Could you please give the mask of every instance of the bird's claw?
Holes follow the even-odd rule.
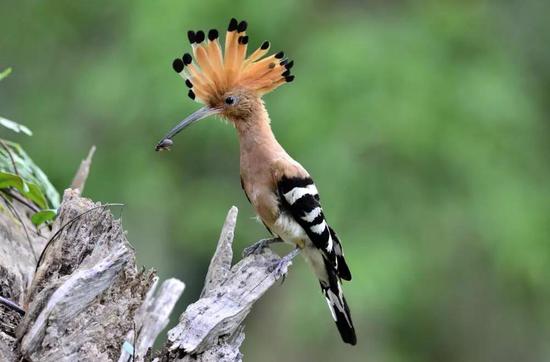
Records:
[[[262,239],[251,245],[247,247],[243,250],[242,255],[243,258],[247,257],[251,255],[257,255],[262,253],[262,251],[272,243],[282,241],[278,238],[273,238],[271,239]]]
[[[283,278],[281,282],[284,282],[286,275],[288,271],[288,268],[292,263],[293,258],[301,251],[297,248],[292,251],[292,252],[275,261],[268,269],[269,272],[274,274],[275,279]]]
[[[284,257],[280,259],[279,259],[271,265],[268,269],[269,272],[274,274],[276,280],[282,277],[283,277],[283,282],[285,277],[288,270],[288,267],[293,263],[289,260],[285,260]]]
[[[262,241],[264,240],[260,240],[260,242],[255,243],[245,248],[242,253],[242,258],[247,257],[251,255],[255,255],[260,254],[263,250],[263,249],[267,247],[267,244]]]

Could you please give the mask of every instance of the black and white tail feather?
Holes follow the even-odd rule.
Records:
[[[283,177],[278,184],[279,198],[282,206],[304,230],[311,241],[315,250],[309,250],[307,254],[319,253],[321,263],[311,263],[319,280],[321,288],[343,341],[352,345],[356,345],[356,336],[349,308],[343,293],[341,285],[341,279],[348,281],[352,278],[344,257],[343,251],[340,241],[335,232],[327,223],[320,202],[319,194],[313,181],[310,177]]]

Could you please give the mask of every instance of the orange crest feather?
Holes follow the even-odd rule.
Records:
[[[173,69],[186,80],[186,85],[190,88],[189,97],[203,103],[208,103],[210,99],[219,97],[232,89],[240,87],[257,92],[260,96],[272,91],[284,83],[291,82],[295,77],[289,73],[294,61],[285,60],[283,52],[264,57],[269,50],[270,44],[267,40],[247,58],[246,56],[248,41],[246,33],[247,24],[244,20],[239,23],[234,17],[229,24],[225,40],[225,45],[223,53],[218,38],[218,31],[214,29],[209,31],[207,37],[203,31],[189,31],[188,36],[193,49],[193,56],[187,53],[173,61]]]

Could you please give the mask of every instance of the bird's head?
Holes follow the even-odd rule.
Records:
[[[172,142],[172,138],[183,129],[200,120],[212,115],[219,115],[236,124],[247,119],[261,107],[261,97],[265,94],[284,84],[293,80],[294,76],[289,74],[294,62],[287,59],[282,51],[266,57],[270,47],[269,41],[264,41],[258,49],[246,56],[249,39],[246,33],[247,23],[243,21],[239,22],[235,19],[231,19],[225,38],[225,46],[223,52],[219,42],[219,35],[217,30],[213,29],[206,34],[202,31],[188,31],[188,37],[193,49],[193,56],[187,52],[180,58],[175,59],[172,65],[174,70],[184,79],[186,84],[190,89],[188,94],[191,99],[203,104],[204,106],[176,125],[156,146],[156,150],[168,149]]]

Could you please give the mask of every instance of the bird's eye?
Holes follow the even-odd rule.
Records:
[[[229,105],[233,105],[237,102],[237,98],[233,96],[229,96],[224,100],[225,104]]]

